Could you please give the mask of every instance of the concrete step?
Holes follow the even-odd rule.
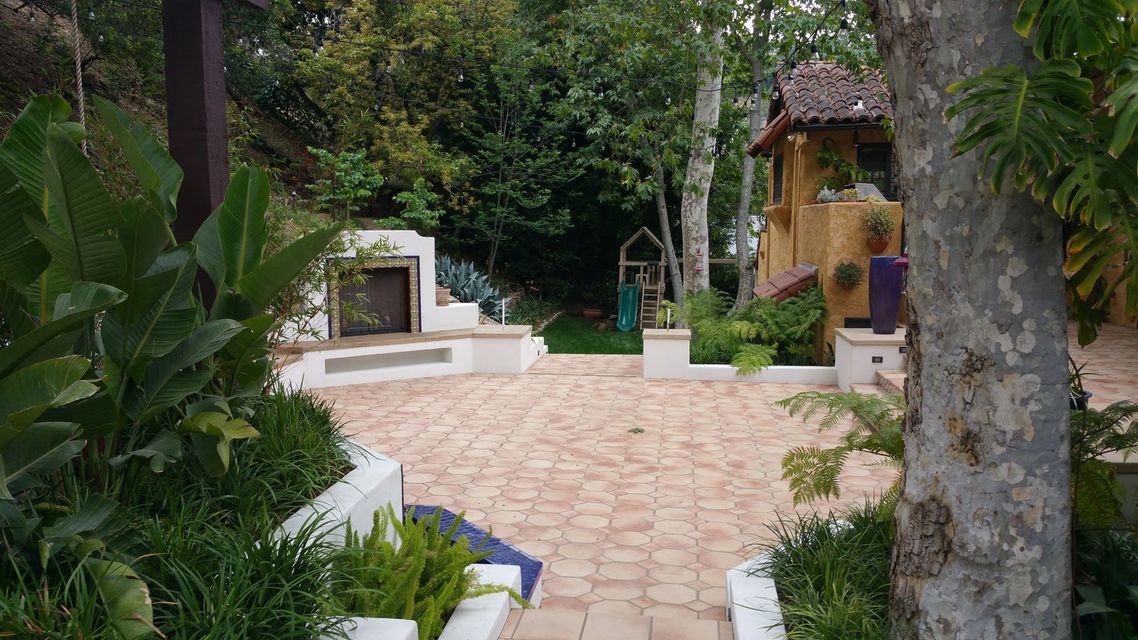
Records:
[[[878,370],[876,373],[876,384],[883,390],[888,393],[903,393],[907,372],[904,370]]]
[[[734,640],[730,622],[689,618],[579,612],[553,609],[535,610],[512,610],[501,635],[501,640],[634,640]]]
[[[864,394],[879,395],[883,395],[884,393],[882,389],[878,385],[865,383],[856,383],[850,385],[850,391]]]

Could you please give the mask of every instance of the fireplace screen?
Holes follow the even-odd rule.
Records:
[[[412,285],[412,266],[381,266],[364,270],[367,279],[364,283],[343,285],[339,290],[340,312],[339,327],[341,336],[347,336],[388,333],[411,332],[416,330],[412,319],[412,293],[415,289]],[[346,306],[360,313],[351,313],[344,310]]]

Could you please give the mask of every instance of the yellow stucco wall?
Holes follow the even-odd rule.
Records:
[[[820,184],[833,173],[818,166],[817,154],[829,140],[831,148],[837,149],[845,160],[856,163],[857,150],[854,144],[855,130],[827,130],[794,133],[775,142],[773,155],[783,155],[783,197],[781,203],[768,203],[764,210],[767,220],[767,228],[760,238],[760,254],[757,280],[761,282],[804,261],[818,266],[820,283],[826,295],[829,314],[819,351],[820,358],[826,351],[826,344],[833,345],[835,328],[842,327],[846,317],[868,317],[868,270],[870,254],[860,222],[872,203],[848,203],[814,204]],[[866,278],[858,288],[848,292],[833,281],[834,266],[845,260],[854,260],[866,270]],[[884,203],[893,213],[898,228],[883,255],[899,255],[901,247],[901,204]],[[863,129],[856,132],[858,142],[871,143],[885,142],[884,132],[879,129]],[[769,171],[768,195],[774,193],[774,172]]]
[[[868,317],[868,273],[870,256],[879,255],[900,255],[902,206],[898,202],[875,204],[867,203],[836,203],[804,206],[799,209],[798,221],[799,231],[796,243],[799,262],[808,262],[818,266],[819,282],[826,297],[828,316],[823,334],[823,341],[832,346],[834,342],[834,329],[843,327],[846,317]],[[873,254],[866,245],[865,234],[861,227],[864,216],[874,206],[883,206],[889,209],[896,223],[896,228],[889,245],[881,254]],[[843,261],[852,261],[862,267],[865,273],[861,284],[851,290],[839,286],[833,277],[834,268]]]

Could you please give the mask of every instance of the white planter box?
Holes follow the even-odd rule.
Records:
[[[784,640],[786,636],[774,581],[770,577],[750,571],[752,567],[763,561],[763,555],[758,558],[749,560],[727,571],[727,589],[728,611],[735,640]]]
[[[439,640],[497,640],[502,632],[510,609],[518,606],[507,593],[496,593],[465,600],[457,606],[444,628]],[[374,618],[354,618],[349,622],[348,637],[354,640],[415,640],[418,636],[418,627],[414,621]],[[473,565],[480,584],[500,584],[508,586],[516,591],[521,589],[521,570],[515,566]]]
[[[344,537],[344,524],[351,522],[353,530],[363,535],[372,532],[374,511],[394,505],[398,514],[403,509],[402,467],[399,463],[365,446],[353,442],[350,458],[354,468],[339,481],[320,495],[309,505],[298,510],[282,524],[281,531],[287,534],[295,534],[305,522],[327,511],[327,516],[320,525],[329,531],[329,539],[342,544]],[[388,539],[393,541],[394,531],[388,531]]]
[[[816,366],[790,366],[778,365],[767,367],[756,373],[742,376],[730,365],[702,365],[690,363],[690,349],[691,331],[687,329],[646,329],[643,333],[643,377],[648,378],[795,384],[833,385],[839,382],[838,369],[834,367]]]
[[[350,458],[354,468],[339,481],[285,521],[279,530],[286,535],[294,534],[308,521],[319,514],[328,513],[321,523],[331,540],[343,544],[345,523],[351,522],[353,530],[363,535],[372,532],[374,511],[393,505],[398,513],[403,511],[402,469],[399,463],[364,446],[354,443]],[[459,604],[446,625],[440,640],[496,640],[502,631],[510,608],[518,606],[507,593],[496,593],[466,600]],[[348,624],[348,636],[355,640],[416,640],[419,634],[415,621],[363,617],[351,619]],[[473,565],[479,584],[500,584],[521,592],[521,572],[519,567],[507,565]],[[395,541],[394,530],[385,532],[389,540]]]

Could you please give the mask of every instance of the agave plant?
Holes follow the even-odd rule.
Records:
[[[174,244],[171,228],[183,172],[156,139],[112,104],[96,99],[97,108],[138,179],[143,194],[116,202],[78,146],[86,132],[68,119],[71,108],[58,96],[34,98],[12,125],[0,147],[0,220],[8,239],[0,253],[0,305],[11,339],[0,353],[0,537],[35,575],[45,570],[56,553],[66,552],[90,575],[118,635],[129,638],[150,634],[151,610],[145,584],[118,556],[92,537],[118,506],[112,498],[124,479],[115,469],[146,467],[156,472],[181,455],[185,438],[207,472],[216,476],[227,471],[230,442],[258,435],[244,417],[240,400],[260,391],[269,369],[267,334],[274,319],[262,311],[282,287],[314,258],[340,228],[324,228],[267,257],[264,253],[268,182],[264,172],[244,166],[237,171],[224,201],[191,243]],[[211,276],[220,293],[209,311],[192,289],[199,264]],[[175,413],[178,433],[145,429],[157,416]]]
[[[496,318],[501,310],[501,291],[490,284],[489,277],[476,268],[471,261],[456,261],[445,255],[438,255],[435,262],[437,284],[450,289],[452,295],[460,301],[478,303],[481,313]]]

